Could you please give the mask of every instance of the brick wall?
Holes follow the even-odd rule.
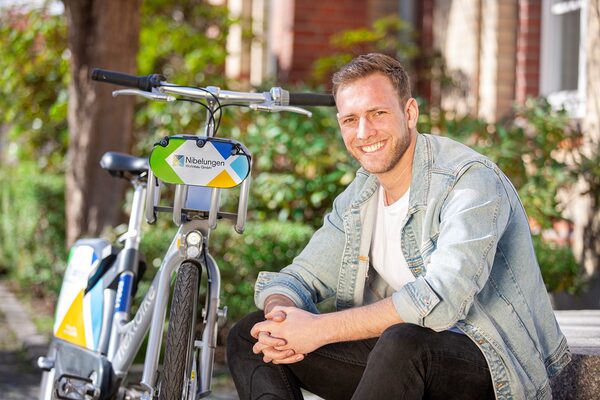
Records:
[[[307,77],[315,60],[331,53],[329,42],[331,35],[340,31],[362,27],[367,27],[369,23],[368,2],[363,0],[326,0],[316,1],[296,0],[294,7],[294,21],[293,30],[294,34],[291,67],[286,75],[290,81],[298,81]]]
[[[516,52],[516,73],[515,92],[516,102],[523,103],[529,97],[534,97],[539,95],[540,67],[540,58],[541,50],[540,46],[541,36],[541,0],[520,0],[518,6],[518,22]]]

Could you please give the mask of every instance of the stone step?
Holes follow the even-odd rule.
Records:
[[[557,319],[566,338],[573,355],[573,361],[556,377],[551,380],[553,398],[559,400],[595,400],[600,399],[600,310],[565,310],[555,312]]]

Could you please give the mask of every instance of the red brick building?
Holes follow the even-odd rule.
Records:
[[[507,114],[515,102],[522,103],[529,97],[544,96],[556,107],[565,107],[581,125],[586,139],[584,144],[591,153],[600,152],[600,6],[597,0],[397,0],[392,1],[376,0],[227,0],[230,7],[252,30],[255,36],[251,41],[241,40],[241,33],[233,31],[227,72],[231,77],[246,78],[254,85],[268,79],[281,82],[302,80],[307,77],[315,60],[330,53],[329,40],[332,34],[345,30],[369,26],[381,16],[397,15],[412,24],[417,35],[417,44],[422,54],[440,53],[448,72],[459,85],[449,90],[440,86],[439,82],[423,80],[424,63],[417,59],[413,66],[416,93],[459,114],[468,114],[494,121]],[[574,222],[574,249],[576,254],[584,254],[588,274],[598,272],[600,248],[590,249],[588,258],[582,238],[585,229],[594,229],[600,234],[600,217],[587,196],[583,196],[571,201],[566,216]]]

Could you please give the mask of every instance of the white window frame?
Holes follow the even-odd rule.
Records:
[[[556,109],[565,109],[574,118],[582,118],[585,113],[586,85],[586,57],[587,17],[587,0],[569,0],[557,2],[550,0],[542,0],[541,58],[540,71],[540,94],[546,97],[551,105]],[[580,34],[577,90],[559,90],[560,68],[556,61],[562,56],[556,45],[561,39],[560,27],[553,23],[553,17],[575,9],[580,9]]]

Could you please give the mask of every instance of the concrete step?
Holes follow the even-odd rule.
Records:
[[[556,377],[551,380],[553,398],[559,400],[595,400],[600,399],[600,310],[567,310],[563,311],[555,311],[556,317],[567,340],[573,356],[572,362]]]

